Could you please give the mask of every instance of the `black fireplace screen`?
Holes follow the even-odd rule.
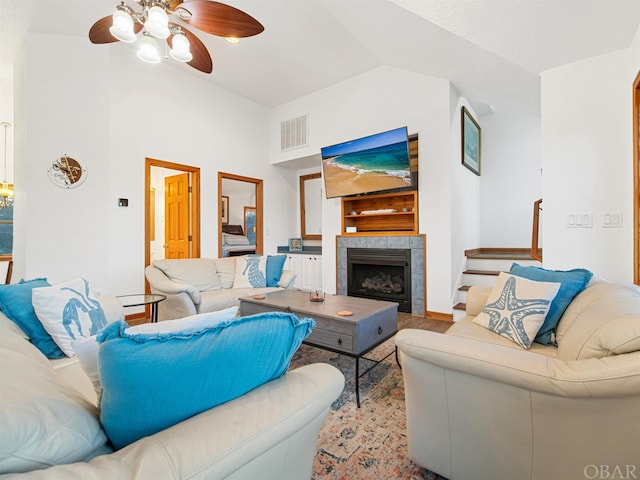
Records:
[[[411,312],[411,249],[371,249],[349,248],[347,252],[347,277],[348,295],[391,301],[399,303],[398,311]]]

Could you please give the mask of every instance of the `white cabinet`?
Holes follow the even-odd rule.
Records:
[[[285,264],[285,269],[289,270],[295,273],[296,277],[294,281],[293,287],[298,289],[311,291],[322,290],[322,256],[310,254],[288,254]]]
[[[293,284],[293,288],[300,288],[301,277],[301,268],[300,255],[296,254],[288,254],[285,262],[284,269],[288,270],[292,272],[296,275]]]

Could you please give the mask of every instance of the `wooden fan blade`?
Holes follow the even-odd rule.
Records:
[[[264,28],[259,22],[245,12],[225,4],[208,0],[189,0],[180,4],[178,8],[184,9],[191,13],[192,17],[184,21],[192,26],[210,34],[225,37],[234,37],[241,38],[253,36],[262,32]]]
[[[90,29],[89,34],[90,41],[95,44],[104,44],[120,41],[110,33],[109,29],[112,25],[112,16],[110,15],[97,21]],[[142,30],[143,26],[140,23],[134,22],[134,31],[137,35]]]
[[[109,31],[109,29],[112,25],[112,16],[110,15],[99,20],[92,26],[89,32],[89,38],[92,43],[97,44],[110,43],[118,41]]]
[[[185,34],[190,44],[190,49],[193,59],[189,62],[187,62],[190,66],[204,73],[212,73],[212,60],[206,47],[198,37],[184,27],[180,27]],[[169,46],[172,47],[173,34],[166,41]],[[177,26],[175,23],[171,25]]]

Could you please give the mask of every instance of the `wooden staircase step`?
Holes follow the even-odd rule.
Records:
[[[462,310],[462,311],[466,310],[466,303],[459,302],[461,303],[457,303],[453,308],[455,310]]]
[[[492,259],[501,260],[536,260],[529,254],[531,253],[524,254],[504,253],[506,254],[492,253],[479,253],[477,254],[467,255],[467,258],[472,259],[481,259],[494,260]]]
[[[466,274],[487,275],[498,276],[500,272],[500,271],[480,270],[466,270],[462,273]]]
[[[465,257],[473,259],[488,259],[503,260],[507,259],[516,260],[537,260],[531,254],[531,248],[478,248],[480,249],[465,250]]]

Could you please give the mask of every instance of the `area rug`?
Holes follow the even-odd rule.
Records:
[[[392,337],[365,356],[371,360],[360,360],[360,408],[356,408],[355,387],[355,360],[356,359],[303,344],[293,357],[290,369],[311,363],[323,362],[331,364],[343,372],[346,381],[344,390],[338,399],[334,402],[319,436],[318,447],[314,461],[312,480],[383,480],[402,479],[447,480],[440,476],[420,467],[411,461],[408,456],[403,381],[401,370],[396,363],[394,342]]]

